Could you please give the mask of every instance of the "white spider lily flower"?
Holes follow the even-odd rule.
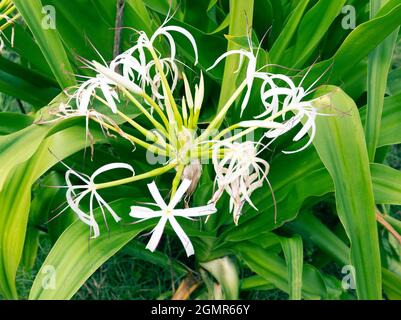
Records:
[[[164,100],[165,98],[164,94],[161,89],[162,87],[162,79],[159,73],[156,68],[156,64],[154,60],[151,60],[146,66],[146,76],[145,80],[143,84],[143,89],[144,91],[147,85],[151,87],[152,97],[160,100]],[[160,58],[159,62],[164,73],[166,77],[171,76],[172,82],[170,86],[171,91],[174,92],[177,86],[178,81],[180,76],[180,73],[177,64],[169,58]],[[151,70],[154,69],[154,72]]]
[[[284,98],[281,109],[283,120],[289,112],[295,114],[292,116],[281,125],[285,126],[281,128],[270,128],[271,130],[265,133],[265,136],[269,138],[276,138],[279,136],[288,132],[298,125],[302,123],[302,128],[293,139],[294,142],[299,141],[310,132],[310,137],[307,143],[301,148],[295,151],[284,151],[284,153],[289,154],[299,152],[305,150],[313,141],[316,131],[316,126],[315,121],[317,114],[317,109],[313,106],[312,101],[304,101],[307,95],[308,96],[313,85],[309,89],[305,90],[302,86],[302,80],[300,85],[296,86],[290,78],[284,75],[270,75],[265,77],[266,81],[270,85],[270,89],[261,94],[267,111],[255,118],[259,119],[270,114],[274,115],[279,112],[278,107],[279,96],[283,96]],[[255,127],[268,128],[266,125],[270,121],[265,121],[247,121],[247,125],[251,124]],[[277,80],[285,83],[288,87],[279,87],[275,85],[274,80]],[[272,98],[272,105],[266,102],[268,98]],[[262,86],[262,90],[266,88],[265,84]]]
[[[181,200],[191,184],[191,180],[184,179],[173,196],[168,205],[164,201],[155,183],[148,184],[149,191],[155,201],[154,205],[160,208],[160,210],[155,211],[146,207],[136,206],[132,206],[131,209],[130,216],[137,218],[141,221],[147,220],[152,218],[161,217],[155,228],[152,231],[152,235],[146,247],[148,249],[153,252],[155,251],[162,236],[165,226],[168,221],[178,236],[185,249],[186,253],[188,257],[194,254],[194,248],[189,238],[177,221],[175,217],[183,217],[189,219],[196,217],[207,216],[213,214],[217,211],[214,204],[199,207],[183,209],[175,209],[176,206]]]
[[[115,83],[106,77],[102,75],[98,74],[97,76],[89,79],[82,83],[74,95],[76,100],[76,104],[77,108],[81,114],[84,114],[89,108],[91,97],[96,94],[96,90],[100,89],[104,97],[107,102],[113,113],[117,113],[117,108],[115,100],[119,102],[119,97],[117,92],[114,87],[115,87]]]
[[[146,86],[150,86],[152,91],[152,97],[160,100],[164,100],[164,95],[160,93],[161,83],[161,77],[158,71],[155,67],[156,62],[152,60],[148,62],[146,59],[145,48],[158,55],[158,61],[166,76],[170,75],[172,79],[171,90],[174,93],[180,74],[176,61],[176,43],[171,33],[176,32],[181,34],[189,40],[193,48],[195,55],[195,60],[194,65],[198,64],[198,49],[195,39],[189,31],[181,27],[175,26],[165,26],[166,21],[162,26],[158,28],[150,38],[143,31],[139,31],[139,36],[135,45],[115,58],[110,65],[110,70],[114,70],[121,64],[123,76],[127,81],[139,81],[142,90],[145,90]],[[165,37],[169,43],[170,51],[169,57],[162,59],[154,47],[154,43],[159,36]]]
[[[121,219],[105,200],[100,196],[96,190],[95,178],[105,172],[116,169],[125,169],[131,171],[134,176],[135,172],[131,165],[123,163],[113,163],[103,166],[98,169],[90,176],[77,172],[71,168],[66,172],[65,177],[67,185],[66,199],[69,206],[77,215],[80,220],[91,227],[93,234],[92,238],[97,238],[100,234],[99,226],[95,219],[93,211],[94,209],[94,201],[97,201],[101,210],[104,220],[107,226],[105,211],[106,210],[110,213],[115,221],[119,222]],[[80,209],[80,202],[87,196],[89,196],[89,214]],[[81,180],[82,184],[74,185],[71,181],[72,176]]]
[[[164,95],[160,93],[161,84],[161,77],[155,67],[155,61],[153,60],[147,62],[144,55],[143,49],[137,45],[116,57],[110,64],[110,70],[115,71],[118,66],[122,65],[122,76],[126,79],[125,86],[129,82],[137,82],[142,91],[146,91],[146,87],[150,87],[152,94],[152,98],[156,98],[160,100],[164,99]],[[159,62],[166,76],[170,75],[172,79],[171,88],[173,93],[178,83],[179,76],[179,72],[177,64],[169,58],[159,58]],[[132,55],[136,52],[139,52],[139,58]]]
[[[117,73],[109,67],[106,67],[95,61],[93,61],[92,64],[95,70],[99,73],[98,77],[106,79],[109,83],[110,84],[116,86],[121,86],[125,88],[134,93],[141,93],[143,90],[136,84],[132,81],[124,77]],[[108,99],[107,102],[109,103]]]
[[[272,74],[268,73],[258,72],[256,76],[263,81],[260,91],[260,95],[262,103],[266,110],[260,115],[255,117],[255,119],[259,119],[271,114],[275,114],[279,111],[280,105],[280,96],[289,97],[296,96],[297,88],[292,80],[287,76],[280,74]],[[277,80],[282,82],[280,86],[276,84]]]
[[[222,141],[214,145],[212,159],[216,175],[215,182],[218,188],[211,199],[211,203],[216,203],[220,198],[225,190],[230,197],[230,211],[232,211],[234,223],[237,224],[242,212],[242,208],[245,202],[249,203],[256,211],[257,209],[250,198],[251,194],[257,189],[262,187],[264,180],[270,185],[267,177],[270,167],[268,162],[258,157],[259,152],[257,149],[254,142],[249,141],[242,143]],[[225,154],[221,160],[219,156],[222,148]]]
[[[129,79],[133,81],[137,80],[142,84],[141,87],[146,83],[147,77],[147,72],[146,67],[147,63],[145,53],[143,49],[143,41],[139,38],[136,45],[132,47],[126,51],[117,56],[110,64],[110,69],[114,71],[116,70],[118,66],[122,66],[122,74],[124,78]],[[137,57],[133,54],[138,52]]]
[[[254,55],[252,51],[253,50],[249,51],[242,49],[238,50],[232,50],[227,52],[223,54],[216,60],[212,66],[207,69],[208,71],[216,67],[221,61],[229,56],[234,55],[240,55],[240,60],[238,68],[234,73],[238,73],[242,65],[244,57],[248,59],[248,63],[246,71],[246,76],[247,90],[241,106],[241,117],[243,112],[247,106],[250,98],[253,85],[254,79],[257,75],[257,56]]]
[[[176,45],[174,39],[171,34],[171,32],[175,32],[179,33],[188,39],[191,44],[194,51],[195,57],[194,65],[197,65],[198,61],[198,52],[197,45],[195,39],[191,33],[187,30],[181,27],[177,26],[173,26],[171,25],[167,26],[164,24],[160,27],[159,27],[148,41],[148,45],[153,46],[155,40],[160,36],[166,37],[169,43],[170,49],[170,59],[172,62],[175,61],[176,51]]]

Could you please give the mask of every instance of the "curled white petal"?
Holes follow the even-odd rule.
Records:
[[[131,165],[123,163],[113,163],[104,166],[96,170],[90,177],[79,173],[71,169],[67,170],[65,177],[67,184],[66,198],[69,206],[76,214],[81,221],[90,226],[93,231],[93,235],[92,238],[97,238],[100,234],[99,226],[94,217],[94,201],[98,201],[97,202],[104,217],[106,209],[116,222],[119,222],[121,219],[108,203],[102,198],[96,190],[94,179],[99,175],[110,170],[117,169],[126,169],[132,172],[133,176],[135,172]],[[87,213],[80,209],[80,202],[89,194],[89,212]],[[71,175],[81,180],[82,184],[74,185],[71,180]]]

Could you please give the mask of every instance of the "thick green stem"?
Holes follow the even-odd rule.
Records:
[[[220,111],[219,111],[217,115],[211,122],[205,131],[201,134],[197,140],[199,142],[200,142],[204,141],[213,130],[218,130],[223,121],[228,111],[242,92],[246,86],[248,82],[244,81],[242,83],[237,89]]]
[[[169,171],[175,167],[177,166],[177,162],[175,161],[163,167],[159,168],[153,170],[140,175],[113,181],[105,183],[97,184],[96,185],[96,190],[104,189],[113,187],[130,183],[161,175]]]
[[[158,114],[163,122],[164,125],[166,129],[169,127],[169,123],[168,120],[160,107],[151,97],[144,92],[140,95],[152,106]]]
[[[164,156],[168,156],[167,155],[166,151],[158,147],[145,142],[131,135],[124,132],[119,128],[117,128],[109,124],[99,120],[97,118],[93,118],[93,120],[101,125],[101,126],[119,134],[132,142],[139,145],[148,150],[152,152],[158,153]]]
[[[185,165],[181,164],[180,164],[177,169],[177,172],[172,184],[171,196],[171,200],[174,197],[175,193],[177,190],[180,183],[182,174],[185,167]]]
[[[154,126],[157,130],[158,129],[166,138],[168,135],[166,131],[162,125],[157,121],[155,119],[140,103],[127,89],[123,88],[121,88],[121,89],[128,99],[135,104],[135,105],[149,120]]]
[[[123,113],[119,111],[118,110],[118,114],[125,120],[130,124],[136,129],[142,133],[145,137],[150,139],[151,140],[155,143],[160,143],[160,140],[157,135],[143,127],[139,124],[127,116]],[[164,147],[165,148],[167,152],[172,152],[172,148],[168,143],[164,143],[162,147]]]
[[[170,103],[174,117],[174,119],[177,124],[180,130],[183,124],[183,121],[179,112],[170,87],[161,65],[158,57],[154,49],[150,47],[149,50],[155,63],[156,68],[158,71],[162,82],[163,88],[164,89]],[[166,108],[170,107],[166,103]],[[171,124],[173,119],[170,119]]]

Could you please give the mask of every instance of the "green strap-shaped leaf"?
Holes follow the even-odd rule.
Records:
[[[288,274],[289,282],[289,292],[291,300],[301,300],[302,286],[303,255],[303,247],[302,238],[296,235],[291,238],[280,237],[281,244],[284,254],[287,265]]]
[[[342,265],[348,265],[349,261],[350,249],[338,236],[310,212],[305,212],[295,221],[288,225],[288,229],[297,234],[301,234],[304,239],[308,239],[310,241],[321,250],[333,258]],[[388,298],[397,300],[401,299],[401,276],[383,267],[382,270],[383,288]],[[264,285],[261,281],[257,284]],[[401,193],[397,195],[401,199]]]
[[[33,118],[27,115],[13,112],[1,112],[0,115],[0,136],[11,134],[27,127],[32,124],[33,120]]]
[[[314,145],[322,161],[333,179],[336,198],[337,212],[351,242],[351,262],[355,268],[357,292],[359,299],[381,299],[381,265],[379,247],[372,182],[363,129],[357,108],[353,100],[346,95],[343,91],[335,87],[327,87],[319,91],[319,95],[326,94],[317,100],[316,104],[320,112],[326,112],[332,115],[316,117],[317,134],[314,140]]]
[[[20,13],[26,22],[34,36],[43,54],[61,88],[66,88],[76,84],[75,78],[73,75],[73,70],[69,61],[57,29],[43,29],[42,22],[45,16],[42,12],[43,6],[40,0],[31,0],[27,1],[23,0],[12,0]],[[55,25],[57,26],[57,16],[53,17]]]
[[[230,16],[229,37],[248,37],[248,32],[252,26],[252,22],[254,6],[254,0],[243,1],[230,0]],[[238,68],[240,59],[238,55],[234,55],[226,58],[224,72],[218,109],[222,108],[229,98],[234,93],[236,86],[236,77],[234,73]],[[232,50],[240,49],[240,45],[232,41],[228,41],[227,51]]]
[[[123,248],[122,253],[131,256],[136,258],[134,259],[139,259],[166,269],[170,271],[172,269],[176,273],[177,277],[182,277],[188,273],[188,271],[181,262],[172,259],[168,255],[163,252],[159,251],[152,252],[147,249],[145,244],[136,241],[132,241],[132,242],[128,244]]]
[[[328,69],[330,70],[330,83],[334,84],[341,82],[348,82],[346,77],[355,65],[359,63],[365,58],[397,28],[401,23],[401,5],[398,0],[390,0],[379,12],[375,18],[367,22],[361,24],[354,30],[353,30],[343,42],[333,57],[315,65],[309,76],[304,80],[304,85],[310,85],[323,73]]]
[[[5,182],[9,174],[14,167],[30,158],[36,151],[40,144],[47,134],[50,129],[50,126],[45,126],[33,125],[14,133],[0,137],[0,191],[2,190],[4,182]]]
[[[89,240],[89,227],[80,221],[74,222],[62,235],[54,246],[44,262],[34,282],[28,299],[50,300],[61,299],[70,299],[79,289],[84,283],[99,267],[139,233],[149,227],[153,223],[149,221],[133,224],[127,224],[128,220],[118,223],[112,222],[108,223],[109,233],[102,224],[104,231],[97,239]],[[124,200],[119,200],[109,205],[122,217],[127,216],[129,208],[133,201],[131,198]],[[95,209],[95,215],[101,224],[102,219],[100,208]],[[53,276],[54,286],[46,286],[47,281]]]
[[[234,300],[238,299],[239,289],[239,277],[238,272],[236,266],[229,257],[224,257],[222,258],[216,259],[205,263],[201,263],[201,266],[213,275],[213,276],[223,288],[225,299],[230,300]]]
[[[320,42],[335,19],[339,14],[346,1],[347,0],[339,0],[335,1],[329,0],[320,0],[313,8],[308,11],[303,18],[297,32],[297,36],[294,49],[292,52],[292,56],[291,65],[295,68],[301,68],[304,64],[312,54]]]
[[[282,30],[279,36],[272,47],[269,53],[271,59],[273,63],[278,63],[282,60],[282,56],[289,45],[296,31],[303,16],[305,10],[310,1],[311,0],[301,0],[297,6],[293,11],[286,24]]]
[[[41,232],[39,226],[47,221],[51,209],[54,208],[54,201],[57,195],[61,190],[56,188],[52,188],[48,186],[62,186],[65,182],[61,175],[54,172],[52,172],[44,178],[41,182],[44,186],[35,192],[35,196],[32,201],[30,207],[28,224],[25,239],[25,241],[21,263],[26,270],[32,270],[36,259],[39,245],[39,240]]]
[[[399,29],[397,29],[381,44],[370,54],[368,61],[368,100],[367,117],[365,131],[368,153],[370,161],[374,162],[376,150],[379,140],[384,98],[387,86],[387,79],[392,60]],[[370,2],[372,19],[376,15],[380,8],[388,0],[371,0]]]
[[[6,298],[17,298],[17,291],[15,285],[15,279],[17,270],[22,254],[28,220],[28,216],[31,202],[31,189],[34,182],[43,174],[59,161],[57,159],[63,159],[81,150],[86,146],[85,131],[85,126],[73,126],[57,133],[45,139],[40,145],[30,159],[15,167],[12,176],[7,179],[3,189],[0,193],[0,291]],[[96,143],[102,142],[104,138],[101,132],[92,130]],[[22,149],[33,142],[28,136],[24,138],[25,145]]]
[[[401,171],[392,168],[381,164],[371,164],[372,181],[373,181],[375,199],[377,204],[384,204],[401,205]]]
[[[233,249],[245,262],[249,267],[253,271],[265,279],[270,284],[271,284],[285,292],[289,293],[289,279],[285,261],[275,253],[261,248],[256,245],[243,242],[243,243],[236,245]],[[321,273],[313,267],[309,265],[304,265],[303,269],[302,284],[302,297],[306,299],[328,299],[329,295],[327,285]],[[331,288],[332,292],[337,292],[337,299],[342,292],[339,281],[335,286]]]
[[[392,145],[401,143],[401,130],[399,130],[399,125],[401,121],[401,94],[385,98],[384,101],[384,109],[382,115],[380,131],[380,135],[378,141],[378,147]],[[365,124],[366,120],[366,109],[364,106],[360,111],[361,119]]]

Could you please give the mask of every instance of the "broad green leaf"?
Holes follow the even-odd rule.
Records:
[[[394,96],[384,98],[384,107],[381,122],[380,134],[378,144],[379,147],[397,144],[401,143],[401,133],[398,127],[401,120],[401,110],[400,106],[401,102],[401,93]],[[360,110],[361,119],[365,124],[366,118],[366,109],[365,107]]]
[[[312,214],[308,212],[300,216],[295,222],[290,224],[289,227],[295,233],[300,233],[304,239],[308,239],[309,240],[320,249],[332,257],[338,262],[345,266],[349,264],[350,249],[336,234]],[[383,289],[389,298],[397,300],[401,299],[401,277],[393,272],[385,268],[382,268]]]
[[[368,153],[370,161],[374,161],[376,150],[379,141],[382,113],[383,112],[384,96],[386,91],[388,74],[390,68],[399,28],[397,29],[381,44],[369,55],[368,66],[368,98],[367,117],[365,131]],[[388,0],[370,0],[371,12],[371,17],[375,17],[381,6]]]
[[[387,296],[390,300],[400,300],[401,298],[401,277],[390,270],[384,268],[382,269],[383,285],[384,289]]]
[[[22,114],[18,113],[5,112],[1,112],[0,115],[0,136],[5,136],[13,133],[23,129],[27,127],[32,124],[33,120],[33,118],[27,115]]]
[[[390,95],[394,95],[401,94],[401,67],[398,68],[393,70],[389,73],[388,84],[388,90],[390,94]]]
[[[45,16],[42,12],[43,6],[40,0],[32,0],[28,1],[20,0],[13,0],[14,3],[26,22],[34,36],[53,73],[61,88],[66,88],[75,85],[76,83],[73,70],[71,66],[59,35],[57,29],[47,29],[43,28],[42,23],[44,20]]]
[[[240,219],[239,227],[231,226],[221,235],[221,239],[225,241],[231,241],[236,242],[241,241],[255,237],[261,232],[265,232],[276,229],[295,218],[304,203],[306,199],[313,197],[321,197],[332,191],[332,182],[327,176],[325,169],[321,169],[307,173],[304,177],[282,189],[275,188],[274,190],[277,206],[277,220],[275,220],[274,213],[274,203],[271,199],[271,194],[264,191],[265,195],[261,195],[262,191],[256,192],[253,196],[253,201],[255,205],[260,211],[251,215],[251,208],[244,208],[244,217]],[[247,211],[249,216],[245,216]]]
[[[0,192],[2,189],[5,181],[14,167],[30,158],[37,149],[42,141],[45,137],[50,129],[50,126],[31,125],[29,127],[8,135],[0,137]]]
[[[249,245],[245,242],[235,246],[233,249],[243,259],[250,269],[280,289],[288,293],[290,291],[289,286],[288,275],[285,261],[276,254],[255,245]],[[302,297],[306,299],[323,299],[336,298],[334,297],[329,297],[327,288],[324,280],[320,272],[310,265],[304,265],[302,280]]]
[[[298,29],[295,45],[292,54],[291,66],[295,68],[303,67],[304,63],[308,60],[326,33],[330,26],[341,11],[342,8],[346,2],[346,0],[339,0],[335,1],[329,0],[319,0],[316,5],[307,12],[303,18]]]
[[[301,0],[299,2],[286,23],[279,36],[272,47],[269,53],[271,59],[273,63],[278,63],[282,60],[282,56],[289,45],[296,31],[303,16],[305,10],[310,1],[311,0]]]
[[[305,82],[305,85],[311,84],[321,75],[327,70],[330,70],[330,83],[334,84],[342,82],[348,82],[346,76],[354,66],[360,62],[365,58],[397,28],[401,23],[401,5],[398,0],[394,1],[390,0],[387,6],[380,10],[376,18],[361,24],[354,29],[343,42],[332,58],[317,64],[315,66]]]
[[[18,98],[31,104],[35,106],[41,106],[49,102],[52,98],[58,94],[58,91],[51,88],[45,88],[36,86],[22,78],[17,77],[2,70],[0,70],[0,91],[7,95]]]
[[[22,255],[30,207],[32,184],[42,175],[60,160],[82,149],[86,146],[87,142],[85,138],[85,126],[75,126],[54,134],[44,140],[36,150],[30,159],[26,159],[18,165],[14,166],[12,174],[5,182],[3,190],[0,193],[0,203],[1,201],[0,213],[0,290],[5,297],[12,298],[17,298],[17,292],[15,286],[15,278],[17,269]],[[98,143],[104,140],[102,133],[91,132],[94,136],[94,143]]]
[[[12,36],[12,32],[14,32],[14,40],[13,47],[8,49],[16,52],[20,57],[20,59],[34,71],[44,75],[45,77],[52,78],[54,77],[44,56],[35,40],[32,35],[25,26],[18,24],[14,24],[13,29],[9,28],[3,32],[9,40]],[[56,83],[58,82],[54,80]]]
[[[378,238],[372,182],[363,129],[357,108],[353,100],[336,87],[328,87],[319,91],[318,95],[327,94],[317,99],[316,105],[321,112],[325,112],[323,106],[327,102],[326,106],[332,106],[326,113],[332,113],[333,109],[338,113],[342,113],[346,116],[321,116],[317,118],[316,123],[318,133],[314,140],[314,145],[322,161],[333,179],[336,199],[337,212],[351,242],[351,260],[356,272],[356,278],[357,294],[360,299],[381,299],[381,287],[380,256],[378,244]]]
[[[134,224],[130,224],[122,222],[118,223],[109,223],[109,233],[106,229],[97,239],[89,240],[89,227],[80,221],[76,221],[64,232],[54,246],[44,262],[36,277],[29,296],[30,300],[53,300],[70,299],[90,276],[106,261],[117,252],[125,245],[150,225],[149,221]],[[130,205],[132,205],[132,200],[128,199],[115,202],[110,204],[115,211],[124,219],[128,214]],[[43,285],[48,278],[54,274],[55,288],[47,287]],[[96,216],[98,221],[102,221],[100,208],[96,209]],[[49,275],[48,273],[49,267],[54,272]]]
[[[167,270],[170,270],[172,268],[178,277],[184,276],[188,271],[179,261],[172,259],[164,253],[156,251],[155,252],[151,252],[146,248],[144,244],[134,241],[132,241],[123,248],[122,253],[133,257],[153,264],[159,266],[163,267]]]
[[[318,248],[329,255],[334,259],[345,265],[349,264],[349,247],[340,239],[324,224],[310,212],[303,212],[292,222],[285,227],[300,235],[306,240],[310,241]]]
[[[401,186],[400,182],[401,177],[401,173],[400,171],[384,165],[380,164],[371,164],[372,181],[374,188],[375,199],[378,204],[384,204],[401,205]]]
[[[284,254],[287,266],[289,283],[289,294],[291,300],[301,300],[302,286],[303,255],[303,247],[302,238],[298,236],[295,236],[291,238],[280,237],[281,244]]]
[[[229,36],[234,37],[241,37],[248,36],[248,33],[252,26],[252,22],[254,6],[254,0],[243,1],[230,0],[230,17]],[[226,58],[223,79],[221,87],[221,92],[219,100],[218,110],[222,108],[229,98],[234,93],[236,86],[236,76],[234,73],[238,68],[240,60],[239,55],[235,55]],[[239,45],[231,41],[228,41],[227,51],[240,49]]]
[[[266,291],[275,289],[275,286],[267,281],[262,277],[258,275],[255,275],[250,277],[246,278],[241,281],[241,291],[254,290]]]
[[[213,276],[218,282],[221,286],[223,290],[225,299],[230,300],[234,300],[238,299],[239,289],[239,277],[236,265],[233,262],[229,257],[224,257],[219,259],[218,259],[207,262],[201,263],[201,266],[213,275]]]
[[[60,186],[64,184],[64,179],[61,179],[60,175],[54,172],[52,172],[44,178],[41,182],[42,187],[34,193],[35,195],[31,203],[30,208],[28,224],[25,239],[25,241],[21,263],[26,270],[32,270],[35,262],[38,250],[40,233],[41,233],[40,226],[45,223],[51,218],[50,212],[54,207],[54,200],[61,189],[49,186]]]

